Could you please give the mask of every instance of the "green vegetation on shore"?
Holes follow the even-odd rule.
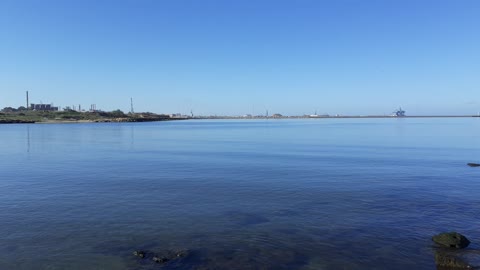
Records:
[[[126,114],[120,110],[117,110],[109,112],[98,111],[92,112],[80,112],[71,110],[61,111],[35,111],[27,110],[23,107],[16,109],[8,107],[0,111],[0,123],[21,123],[50,122],[138,122],[159,121],[172,120],[169,115],[149,113],[130,113]]]

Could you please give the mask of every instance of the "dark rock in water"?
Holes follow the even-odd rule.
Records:
[[[158,252],[154,252],[150,250],[135,250],[133,253],[134,256],[139,258],[142,260],[137,260],[137,264],[138,263],[144,266],[148,266],[150,264],[157,264],[161,266],[168,265],[172,264],[174,268],[176,265],[185,262],[184,258],[191,255],[188,250],[159,250]]]
[[[165,263],[169,261],[169,259],[164,257],[159,256],[155,256],[151,259],[155,262],[158,263]]]
[[[152,259],[155,262],[164,264],[171,261],[176,261],[180,259],[188,256],[189,254],[188,250],[180,250],[178,251],[166,250],[155,254]]]
[[[181,251],[177,251],[176,250],[175,255],[177,258],[187,257],[189,255],[189,251],[187,250],[179,250]]]
[[[145,258],[146,257],[146,253],[145,251],[137,250],[138,251],[134,251],[133,254],[133,255],[141,258]]]
[[[467,163],[468,166],[473,167],[480,167],[480,164],[476,163]]]
[[[435,263],[437,267],[437,270],[455,270],[468,269],[472,269],[472,266],[470,265],[461,258],[453,254],[445,252],[437,251],[435,254]]]
[[[452,248],[456,248],[458,249],[467,247],[470,243],[470,241],[464,236],[456,232],[450,232],[448,233],[443,233],[436,235],[432,237],[432,240],[436,243],[443,246]]]

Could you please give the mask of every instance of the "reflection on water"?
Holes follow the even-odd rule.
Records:
[[[27,124],[26,126],[27,132],[27,152],[30,152],[30,125]]]
[[[130,128],[130,132],[131,136],[130,137],[130,142],[133,150],[133,148],[135,140],[134,131],[135,133],[135,127],[133,124]]]
[[[480,145],[471,143],[479,134],[480,122],[467,119],[406,119],[344,120],[323,120],[274,121],[191,121],[148,123],[111,123],[64,125],[16,125],[0,128],[0,144],[4,158],[0,166],[0,269],[159,269],[159,265],[150,260],[142,260],[132,255],[133,250],[146,250],[159,253],[166,250],[189,250],[188,256],[164,265],[162,269],[436,269],[431,236],[442,231],[457,230],[472,239],[480,239],[477,216],[480,216],[478,171],[465,165],[479,156]]]

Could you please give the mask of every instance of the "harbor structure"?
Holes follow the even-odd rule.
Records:
[[[31,105],[30,103],[30,110],[35,111],[58,111],[59,109],[59,108],[54,106],[51,104],[36,104],[32,103]]]

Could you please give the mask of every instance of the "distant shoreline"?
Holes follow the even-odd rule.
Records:
[[[356,119],[379,118],[392,119],[415,118],[472,118],[476,118],[480,116],[476,115],[454,115],[432,116],[424,116],[421,115],[417,116],[400,116],[402,117],[394,116],[317,116],[313,117],[305,116],[292,116],[270,117],[243,117],[237,116],[239,117],[231,116],[208,116],[204,117],[202,116],[190,118],[187,119],[198,120],[203,120],[208,119],[212,120],[217,119],[235,119],[244,120],[267,119]]]
[[[181,118],[173,118],[168,115],[160,114],[156,114],[148,112],[142,113],[130,113],[126,114],[119,110],[110,112],[97,111],[87,112],[79,112],[71,110],[65,111],[40,111],[24,110],[8,111],[2,110],[0,113],[0,124],[11,124],[34,123],[92,123],[121,122],[150,122],[159,121],[182,120]]]
[[[112,121],[86,120],[53,120],[39,121],[17,120],[0,120],[0,125],[3,124],[68,124],[101,123],[128,123],[149,122],[174,121],[177,120],[187,120],[185,119],[163,119],[162,120],[158,120],[136,121]]]
[[[0,124],[69,124],[92,123],[123,123],[146,122],[174,121],[179,120],[255,120],[270,119],[274,120],[287,119],[394,119],[417,118],[480,118],[478,115],[445,115],[441,116],[404,116],[400,117],[394,116],[321,116],[315,117],[293,116],[271,117],[246,117],[224,116],[206,116],[177,118],[151,119],[142,119],[141,121],[137,121],[130,119],[112,119],[90,120],[42,120],[38,121],[11,119],[0,119]]]

